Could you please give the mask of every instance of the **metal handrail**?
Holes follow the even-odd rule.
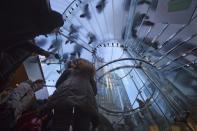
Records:
[[[81,3],[83,1],[79,0],[73,0],[67,7],[62,14],[64,15],[66,12],[71,6],[75,1],[79,1]]]
[[[169,43],[169,41],[170,41],[174,38],[180,33],[181,33],[181,31],[185,29],[188,25],[190,25],[192,21],[193,21],[197,18],[197,14],[194,18],[192,18],[190,22],[184,25],[176,32],[169,37],[161,46],[158,50],[161,50],[165,45]]]
[[[141,66],[135,65],[123,65],[125,66],[120,66],[112,69],[106,72],[101,76],[98,78],[98,81],[102,80],[100,79],[102,78],[106,75],[114,71],[125,68],[141,68]]]
[[[153,104],[149,102],[144,104],[146,105],[143,107],[138,107],[134,109],[132,109],[125,111],[114,111],[106,108],[98,104],[98,107],[108,113],[115,114],[119,114],[130,115],[132,115],[127,113],[130,113],[135,114],[135,113],[143,111],[141,110],[145,110],[149,107],[151,106],[149,105]]]
[[[123,65],[125,66],[120,66],[112,69],[106,72],[97,79],[99,83],[105,85],[106,87],[106,83],[102,82],[101,79],[106,75],[114,71],[125,68],[140,68],[142,67],[135,65],[137,66],[133,65]],[[129,75],[129,73],[125,75],[122,79]],[[117,80],[119,79],[114,79]],[[119,80],[121,80],[120,78]],[[116,86],[116,85],[115,84],[115,86]]]
[[[155,67],[147,61],[141,59],[131,58],[124,58],[120,59],[117,59],[109,62],[101,66],[97,69],[95,70],[98,71],[106,66],[114,63],[119,61],[132,60],[139,61],[147,64],[153,67]],[[106,85],[100,81],[100,80],[99,78],[99,83],[103,84]],[[116,69],[121,69],[119,68],[118,68]]]
[[[142,62],[147,64],[153,67],[156,67],[154,66],[150,63],[149,62],[142,59],[134,58],[124,58],[120,59],[117,59],[109,62],[101,66],[97,69],[95,70],[98,71],[106,66],[116,62],[120,61],[133,60]]]
[[[96,71],[98,71],[106,66],[119,61],[131,60],[138,61],[145,63],[149,65],[151,65],[149,66],[156,68],[154,66],[147,61],[141,59],[133,58],[124,58],[120,59],[114,60],[103,65],[99,67]],[[99,104],[99,108],[100,108],[104,110],[109,113],[128,113],[129,111],[129,113],[134,111],[138,109],[139,108],[129,110],[127,111],[113,111],[103,107],[100,105]],[[156,89],[155,89],[150,97],[151,100],[154,95],[156,91]],[[107,74],[110,73],[109,71]],[[119,68],[118,68],[116,69],[121,69]],[[114,70],[113,68],[112,70]]]

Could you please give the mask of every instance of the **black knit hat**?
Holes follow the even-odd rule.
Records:
[[[52,11],[50,14],[52,22],[51,20],[51,22],[55,28],[58,27],[62,27],[64,23],[64,22],[63,18],[61,14],[55,11]]]
[[[44,34],[47,33],[51,33],[51,30],[52,32],[55,28],[62,27],[64,25],[64,21],[62,15],[59,13],[55,11],[51,11],[50,13],[45,20],[44,28],[45,28]],[[41,28],[43,28],[42,26]]]

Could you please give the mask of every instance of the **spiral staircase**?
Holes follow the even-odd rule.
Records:
[[[88,59],[94,63],[97,69],[97,75],[96,77],[98,89],[97,101],[100,113],[106,118],[101,125],[98,130],[103,131],[115,130],[120,131],[197,131],[197,69],[196,65],[197,57],[197,36],[196,2],[194,0],[190,2],[191,12],[188,11],[188,19],[184,16],[182,21],[173,21],[175,18],[165,16],[161,19],[162,12],[159,12],[162,1],[158,0],[59,0],[51,1],[51,5],[53,9],[59,11],[64,16],[64,25],[59,32],[46,38],[41,36],[36,39],[38,43],[44,39],[49,43],[54,43],[59,40],[58,52],[63,60],[71,59],[74,53],[74,57],[80,57]],[[53,87],[56,80],[65,68],[64,61],[50,60],[44,61],[40,58],[45,78],[49,87]],[[175,6],[172,2],[169,6],[169,10],[180,10],[177,4],[181,1],[175,0]],[[136,18],[138,14],[145,14],[141,21]],[[50,44],[39,45],[45,49],[49,48]],[[60,72],[55,72],[51,73],[51,69],[56,69]],[[154,23],[153,25],[147,24],[147,21]],[[175,14],[176,19],[180,19],[178,15]],[[190,4],[183,0],[180,2],[186,2],[185,5]],[[112,126],[107,125],[108,121]],[[187,11],[182,9],[182,13]]]

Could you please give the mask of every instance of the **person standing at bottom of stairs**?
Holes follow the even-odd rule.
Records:
[[[90,123],[92,122],[94,128],[97,126],[98,122],[98,113],[95,96],[97,93],[96,83],[94,79],[95,72],[95,68],[92,63],[84,59],[79,58],[81,59],[75,59],[71,61],[71,68],[65,71],[69,72],[67,77],[65,77],[65,80],[58,84],[57,90],[55,92],[48,100],[47,104],[42,107],[41,112],[49,110],[54,109],[54,114],[53,121],[51,129],[51,131],[69,131],[70,126],[72,126],[73,130],[74,131],[89,131],[90,129]]]

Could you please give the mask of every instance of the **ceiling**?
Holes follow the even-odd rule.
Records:
[[[39,46],[45,49],[47,49],[58,40],[60,44],[56,44],[57,50],[54,52],[61,55],[70,57],[73,52],[77,53],[77,45],[83,48],[79,51],[81,53],[81,57],[97,63],[98,67],[108,62],[118,59],[132,57],[147,61],[161,72],[167,74],[172,71],[182,68],[191,72],[196,72],[197,50],[197,21],[196,17],[197,13],[196,8],[196,1],[193,0],[189,9],[181,11],[179,15],[174,12],[168,14],[160,11],[161,6],[160,2],[155,9],[148,4],[137,4],[137,0],[50,0],[52,9],[58,11],[63,15],[65,22],[58,35],[52,34],[47,37],[43,36],[36,38]],[[64,69],[64,63],[52,58],[46,61],[42,61],[44,58],[41,57],[41,59],[43,71],[49,87],[53,87],[59,76]],[[137,33],[137,38],[132,37],[132,27],[137,13],[146,14],[150,19],[144,19],[136,28]],[[134,61],[129,62],[127,61],[116,62],[105,68],[106,72],[111,69],[121,66],[134,64],[136,62]],[[124,77],[129,70],[127,69],[122,69],[116,72],[120,77]],[[144,25],[145,21],[150,21],[154,23],[154,26],[148,26]],[[126,81],[124,85],[129,85]],[[132,92],[128,88],[127,92]],[[99,9],[98,5],[102,5]],[[178,19],[184,20],[182,22]],[[152,0],[146,0],[150,2]],[[163,18],[160,18],[162,14]],[[178,17],[175,19],[172,17]],[[136,95],[135,93],[132,98]]]

